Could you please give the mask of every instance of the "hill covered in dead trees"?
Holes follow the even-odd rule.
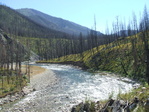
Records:
[[[140,18],[139,23],[138,25],[136,17],[135,15],[131,16],[133,17],[131,22],[132,23],[127,25],[127,26],[117,19],[116,18],[115,25],[114,24],[113,27],[114,31],[113,29],[110,34],[108,31],[106,35],[104,35],[104,39],[99,41],[98,39],[99,39],[95,33],[91,33],[90,36],[91,37],[88,44],[89,49],[87,50],[76,54],[66,55],[62,57],[58,58],[51,59],[47,61],[38,61],[40,62],[44,62],[73,64],[77,64],[91,70],[92,71],[99,71],[97,70],[109,71],[114,72],[123,76],[132,78],[138,81],[140,81],[144,83],[149,83],[149,17],[148,12],[146,7],[145,6],[144,11],[144,12],[141,19]],[[88,40],[81,40],[81,37],[80,40],[80,49],[84,49],[84,43]]]

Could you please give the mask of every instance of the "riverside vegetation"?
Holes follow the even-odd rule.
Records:
[[[2,97],[8,94],[10,94],[20,90],[23,86],[25,86],[27,82],[26,77],[26,76],[21,73],[21,61],[25,60],[21,57],[26,54],[26,52],[23,46],[18,42],[9,37],[5,34],[2,33],[4,32],[0,32],[0,48],[1,46],[0,53],[0,97]],[[27,75],[27,70],[26,73]]]
[[[0,53],[0,99],[0,105],[1,107],[4,103],[5,104],[12,102],[21,98],[28,93],[34,90],[32,89],[26,89],[23,87],[27,86],[28,81],[29,83],[30,72],[30,68],[28,62],[26,65],[22,66],[21,63],[22,61],[27,60],[29,52],[25,49],[23,45],[16,41],[15,39],[11,38],[8,36],[2,31],[0,31],[0,48],[1,46]]]

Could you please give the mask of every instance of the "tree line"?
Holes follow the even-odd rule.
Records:
[[[28,69],[26,69],[26,73],[24,74],[22,72],[22,62],[25,61],[25,55],[27,55],[27,51],[25,49],[23,45],[22,45],[17,41],[11,38],[1,30],[0,33],[0,97],[4,96],[8,93],[10,93],[20,89],[26,84],[24,78],[26,78],[25,75],[26,74],[28,74]]]

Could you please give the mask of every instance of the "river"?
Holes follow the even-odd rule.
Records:
[[[69,112],[71,107],[83,101],[88,100],[94,100],[94,101],[107,99],[110,95],[116,96],[119,93],[123,93],[128,92],[133,88],[133,84],[130,79],[124,79],[128,81],[126,82],[121,80],[121,78],[116,77],[114,74],[110,73],[103,72],[97,73],[90,73],[77,68],[70,65],[50,64],[37,64],[37,65],[53,71],[59,79],[59,82],[51,87],[51,86],[42,89],[38,91],[32,92],[33,93],[27,95],[26,97],[12,105],[6,106],[3,110],[6,112],[8,112],[4,110],[9,110],[9,112],[18,112],[22,111],[27,112]],[[127,83],[130,81],[132,83]]]

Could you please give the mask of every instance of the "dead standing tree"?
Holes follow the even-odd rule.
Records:
[[[143,18],[140,24],[140,28],[142,39],[144,46],[145,61],[146,67],[146,76],[148,84],[149,84],[149,17],[146,6],[145,5]]]

